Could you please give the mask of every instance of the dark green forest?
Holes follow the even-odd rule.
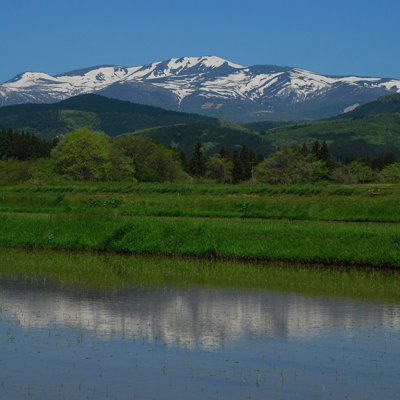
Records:
[[[150,138],[169,147],[173,147],[184,153],[186,158],[190,158],[196,143],[201,143],[203,152],[208,156],[215,154],[223,147],[232,154],[244,146],[266,157],[283,148],[300,148],[304,142],[310,147],[316,141],[327,142],[332,156],[335,160],[347,163],[356,159],[375,159],[389,156],[400,161],[400,132],[399,95],[386,96],[376,101],[364,105],[351,112],[332,119],[316,121],[269,121],[244,124],[238,124],[197,115],[174,112],[152,107],[111,99],[96,95],[82,95],[54,104],[27,104],[0,108],[0,129],[12,129],[19,132],[28,132],[50,141],[76,129],[85,128],[95,131],[101,131],[111,136],[133,133]]]
[[[41,158],[50,156],[50,152],[55,143],[47,141],[36,135],[31,133],[21,132],[22,133],[15,132],[10,129],[8,130],[0,130],[0,160],[15,159],[23,161],[33,159]]]
[[[45,183],[55,181],[84,181],[167,182],[253,183],[288,184],[327,182],[352,183],[387,182],[400,182],[400,165],[393,154],[389,154],[374,158],[362,158],[346,163],[341,162],[333,157],[327,142],[314,141],[310,147],[304,142],[301,147],[293,148],[285,147],[266,156],[244,145],[232,152],[222,145],[217,151],[207,155],[200,142],[194,143],[190,157],[175,147],[169,147],[146,136],[131,134],[121,135],[113,138],[103,133],[79,128],[50,143],[32,134],[14,132],[10,130],[0,132],[1,143],[0,184],[6,185],[27,182]]]
[[[337,118],[349,118],[364,117],[369,115],[378,114],[383,114],[400,113],[400,94],[394,94],[392,95],[384,96],[376,100],[362,105],[356,108],[356,109]]]
[[[399,95],[387,96],[356,109],[357,115],[351,113],[330,120],[293,122],[287,121],[258,123],[242,125],[200,116],[181,113],[109,99],[95,95],[82,95],[55,104],[23,105],[0,108],[0,151],[2,184],[33,179],[67,179],[89,181],[111,181],[130,180],[144,182],[189,181],[205,181],[225,183],[256,182],[283,184],[328,181],[345,183],[394,182],[399,181],[400,133]]]
[[[112,136],[156,126],[165,126],[193,122],[207,121],[218,123],[214,119],[193,114],[189,114],[170,111],[160,108],[131,103],[127,101],[116,100],[92,94],[78,96],[53,104],[26,104],[0,107],[0,129],[11,129],[35,133],[49,140],[60,135],[76,129],[84,127],[89,129],[102,131]]]

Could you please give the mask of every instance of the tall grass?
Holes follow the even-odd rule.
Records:
[[[87,249],[119,252],[227,258],[349,265],[400,266],[400,201],[400,187],[395,185],[373,186],[357,185],[350,186],[340,185],[315,186],[311,185],[278,186],[258,185],[100,184],[63,183],[59,185],[4,187],[0,189],[0,245],[40,247],[59,249]]]
[[[396,272],[384,273],[374,270],[363,271],[351,269],[347,270],[335,270],[324,268],[289,267],[280,265],[256,265],[227,262],[212,262],[205,260],[192,260],[177,258],[143,257],[100,254],[91,254],[47,251],[30,251],[7,249],[0,252],[0,279],[25,281],[31,284],[41,285],[50,283],[65,287],[101,291],[120,291],[135,286],[163,286],[167,285],[184,286],[200,285],[204,286],[275,290],[302,293],[312,295],[323,295],[342,296],[400,303],[400,274]]]
[[[302,220],[381,222],[400,222],[400,190],[394,186],[375,187],[371,197],[370,186],[318,186],[304,185],[294,186],[238,185],[234,186],[212,185],[190,185],[182,186],[174,184],[168,185],[143,184],[137,185],[94,185],[71,184],[63,186],[28,187],[0,188],[0,212],[81,212],[100,212],[112,209],[118,210],[121,215],[132,216],[212,217],[281,219]]]
[[[349,264],[400,267],[400,224],[366,224],[312,221],[272,221],[237,219],[199,218],[127,217],[112,211],[101,215],[91,214],[4,214],[0,215],[0,246],[24,246],[74,250],[81,249],[101,250],[139,254],[152,254],[259,260],[280,260],[294,262],[334,264]]]
[[[0,190],[27,193],[127,193],[164,193],[197,194],[195,195],[208,194],[224,195],[233,194],[289,194],[307,196],[328,192],[350,195],[364,192],[365,187],[362,185],[350,185],[306,184],[283,185],[247,184],[241,184],[237,185],[200,183],[195,184],[169,183],[136,183],[110,182],[102,183],[80,182],[66,182],[58,184],[38,185],[29,184],[14,186],[3,186]],[[393,186],[387,185],[379,185],[388,188]]]

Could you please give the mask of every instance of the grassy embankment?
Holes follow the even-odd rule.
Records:
[[[192,185],[170,184],[75,184],[32,186],[0,187],[0,212],[55,213],[108,213],[110,209],[122,216],[210,217],[278,219],[324,221],[385,222],[400,222],[400,185],[390,185],[298,185],[288,186],[254,185],[212,185],[206,184]],[[376,195],[368,196],[368,190],[373,190]]]
[[[25,186],[0,189],[0,246],[22,246],[77,250],[100,250],[141,254],[152,254],[277,261],[300,263],[384,266],[400,266],[400,206],[398,201],[400,188],[395,186],[374,187],[377,196],[368,195],[369,186],[294,186],[290,187],[242,185],[238,186],[218,185],[87,185],[68,184],[60,186],[34,187]]]
[[[90,254],[47,251],[26,251],[19,249],[11,249],[0,252],[0,279],[13,280],[31,285],[58,285],[65,288],[91,290],[103,292],[115,292],[139,286],[163,286],[170,284],[182,287],[197,286],[238,288],[243,289],[264,289],[300,293],[308,295],[325,295],[399,303],[400,295],[398,288],[400,284],[400,275],[396,273],[382,273],[376,270],[363,271],[351,269],[346,271],[326,268],[308,268],[300,267],[292,268],[274,265],[264,266],[224,262],[212,262],[205,260],[185,260],[174,258],[145,257],[102,254]]]

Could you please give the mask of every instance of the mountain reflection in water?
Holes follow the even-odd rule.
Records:
[[[35,288],[17,284],[4,283],[0,284],[0,301],[3,313],[20,324],[24,328],[42,328],[53,326],[85,330],[91,334],[103,339],[139,337],[149,342],[161,341],[170,346],[176,346],[188,349],[217,349],[235,341],[246,338],[279,338],[308,340],[335,331],[351,334],[360,330],[368,330],[378,326],[386,330],[400,330],[400,310],[399,306],[378,304],[345,299],[321,297],[308,297],[300,295],[262,291],[198,288],[136,288],[126,292],[112,295],[101,295],[90,293],[74,292],[51,288]]]

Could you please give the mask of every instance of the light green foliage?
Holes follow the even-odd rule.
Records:
[[[292,150],[287,149],[277,152],[256,166],[255,173],[255,177],[258,182],[274,184],[292,184],[314,182],[321,179],[326,176],[328,172],[326,165],[323,161],[310,161],[306,159],[300,154]]]
[[[331,179],[336,182],[349,184],[356,183],[367,183],[376,181],[377,176],[373,169],[361,162],[357,161],[354,161],[347,165],[341,165],[331,172]]]
[[[400,163],[395,163],[387,166],[379,173],[379,180],[383,182],[396,183],[400,183]]]
[[[79,129],[64,136],[58,145],[53,149],[52,156],[56,162],[56,170],[61,174],[65,175],[74,180],[91,181],[96,181],[129,178],[133,178],[133,169],[128,161],[124,158],[123,154],[114,149],[110,138],[103,133],[91,131],[87,129]]]
[[[122,135],[114,140],[116,148],[128,158],[135,169],[137,180],[144,182],[162,182],[187,181],[191,179],[183,170],[178,157],[178,153],[162,145],[158,144],[151,140],[140,136],[132,135]]]
[[[214,156],[209,157],[206,163],[206,177],[215,181],[219,183],[232,183],[233,164],[231,160],[230,160],[225,157],[223,157],[219,154],[215,154]]]
[[[30,169],[29,167],[30,182],[37,184],[44,184],[48,183],[52,181],[56,178],[61,179],[55,173],[55,163],[54,159],[48,158],[43,158],[37,160],[31,164]]]
[[[111,168],[110,154],[111,144],[108,137],[105,134],[91,131],[87,129],[80,129],[66,135],[52,151],[52,155],[56,162],[56,168],[62,174],[68,175],[71,179],[90,181],[106,180],[108,172]]]
[[[94,129],[98,129],[101,123],[100,119],[98,117],[95,113],[75,110],[59,110],[60,125],[65,126],[64,130],[66,132],[75,130],[85,128],[93,130]]]
[[[42,159],[22,161],[13,159],[7,160],[0,160],[0,185],[7,185],[22,184],[28,182],[36,184],[44,184],[61,180],[61,177],[54,172],[55,161],[49,158],[40,158]]]
[[[110,148],[109,153],[111,167],[108,172],[108,180],[113,181],[126,181],[135,182],[137,181],[136,174],[136,170],[135,166],[132,161],[125,153],[121,147],[120,147],[113,141]]]
[[[32,161],[21,161],[12,159],[10,160],[0,160],[0,185],[7,185],[14,184],[23,183],[29,180],[31,176],[29,172],[30,166],[32,165]]]

